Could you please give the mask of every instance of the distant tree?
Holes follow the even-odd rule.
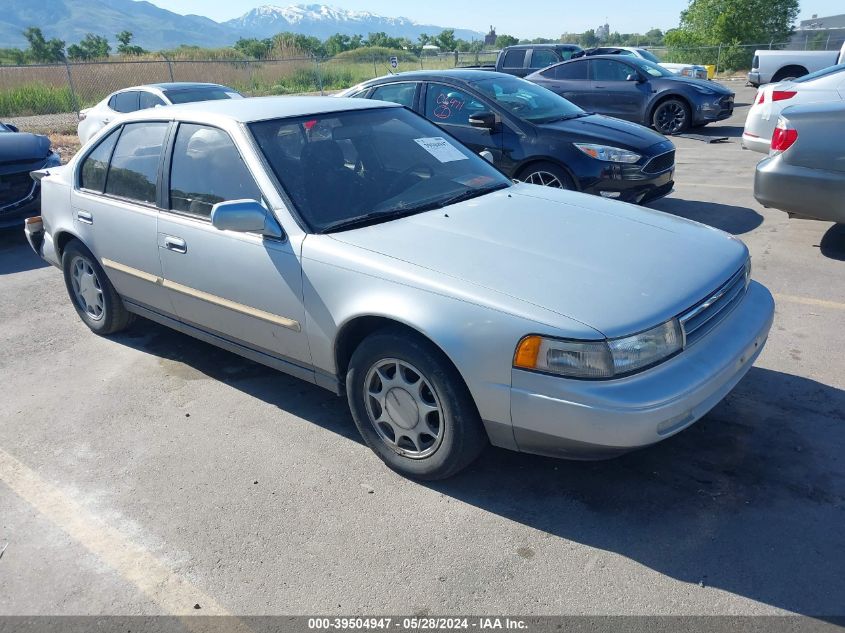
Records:
[[[425,33],[421,33],[418,37],[418,42],[420,47],[423,47],[427,45],[432,43],[433,38],[429,35]]]
[[[495,46],[499,49],[518,44],[519,42],[518,38],[509,35],[503,34],[497,36]]]
[[[106,58],[110,55],[111,47],[107,39],[104,37],[88,33],[78,44],[74,44],[68,47],[67,52],[69,58],[75,60],[90,60]]]
[[[56,38],[46,40],[40,28],[34,27],[29,27],[22,33],[29,43],[29,47],[25,52],[26,60],[38,63],[56,63],[65,60],[65,42]]]
[[[364,46],[375,47],[380,47],[398,49],[404,48],[409,42],[403,38],[392,37],[387,35],[385,32],[377,32],[375,33],[370,33],[364,42]]]
[[[454,29],[444,29],[435,39],[436,45],[440,47],[442,51],[453,51],[457,50],[457,41],[454,34]]]
[[[322,43],[317,37],[296,33],[288,32],[284,32],[276,35],[272,38],[273,44],[272,54],[282,57],[286,56],[303,54],[320,57],[325,55],[325,51]]]
[[[2,48],[0,51],[0,64],[9,64],[20,65],[26,63],[26,52],[18,48]]]
[[[594,47],[598,45],[599,41],[594,29],[589,29],[579,36],[578,42],[582,47],[586,48],[590,48]]]
[[[249,38],[241,38],[235,43],[234,48],[243,54],[254,59],[262,59],[267,57],[273,48],[273,40],[270,38],[265,39]]]
[[[140,46],[132,45],[133,33],[127,30],[124,30],[116,35],[116,39],[118,40],[117,53],[121,55],[130,56],[139,56],[147,53],[147,51]]]
[[[353,45],[352,38],[346,34],[336,33],[326,39],[323,43],[326,55],[330,56],[334,56],[345,51],[353,49]]]

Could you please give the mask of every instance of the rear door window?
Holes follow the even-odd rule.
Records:
[[[526,54],[526,49],[511,49],[506,52],[503,62],[503,68],[523,68]]]
[[[403,82],[376,87],[370,98],[373,99],[386,101],[399,104],[411,109],[413,108],[415,94],[417,84],[410,82]]]
[[[531,58],[530,67],[534,69],[541,69],[558,62],[560,60],[555,52],[550,49],[534,49]]]
[[[177,134],[172,157],[170,181],[170,208],[175,211],[206,218],[210,217],[212,207],[219,202],[244,199],[261,201],[262,197],[259,189],[229,135],[219,129],[193,124],[181,124]]]
[[[128,91],[116,94],[109,100],[109,105],[114,111],[122,113],[128,113],[137,111],[139,108],[139,91]]]
[[[165,101],[155,94],[147,91],[141,91],[139,101],[139,109],[147,109],[152,107],[165,105]]]
[[[591,71],[591,77],[593,81],[626,81],[627,76],[635,72],[631,67],[626,64],[614,60],[604,59],[595,59],[590,61]]]
[[[165,122],[144,122],[125,125],[113,153],[105,185],[105,193],[111,195],[146,204],[154,204],[156,200],[156,185],[163,144],[169,124]]]
[[[552,78],[562,80],[588,80],[588,63],[585,61],[573,61],[568,63],[561,64],[549,70],[553,72]]]

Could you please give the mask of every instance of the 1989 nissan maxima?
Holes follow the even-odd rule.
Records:
[[[582,194],[511,182],[494,167],[418,115],[393,104],[357,99],[285,97],[200,103],[138,112],[111,124],[86,145],[67,166],[33,173],[42,182],[42,217],[28,219],[27,235],[36,252],[63,270],[69,297],[86,326],[100,335],[118,332],[137,314],[347,396],[359,433],[386,464],[407,476],[428,480],[450,476],[471,462],[487,443],[516,450],[572,458],[605,458],[666,439],[699,419],[733,388],[761,352],[773,319],[774,300],[763,286],[750,280],[749,254],[743,243],[720,231],[662,213]]]

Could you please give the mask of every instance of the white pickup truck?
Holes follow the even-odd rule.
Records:
[[[755,51],[751,70],[747,76],[749,83],[756,87],[767,83],[783,81],[796,78],[836,64],[845,62],[845,43],[840,51],[767,50],[759,50]]]

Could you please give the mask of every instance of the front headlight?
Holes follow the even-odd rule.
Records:
[[[608,162],[625,163],[636,163],[641,159],[641,155],[631,151],[615,147],[595,144],[583,143],[574,143],[575,147],[585,154],[595,159]]]
[[[653,365],[680,351],[683,347],[683,336],[679,322],[674,318],[661,325],[636,335],[604,341],[568,341],[533,335],[524,337],[517,346],[513,364],[517,368],[577,378],[596,379],[612,378],[632,373]]]

